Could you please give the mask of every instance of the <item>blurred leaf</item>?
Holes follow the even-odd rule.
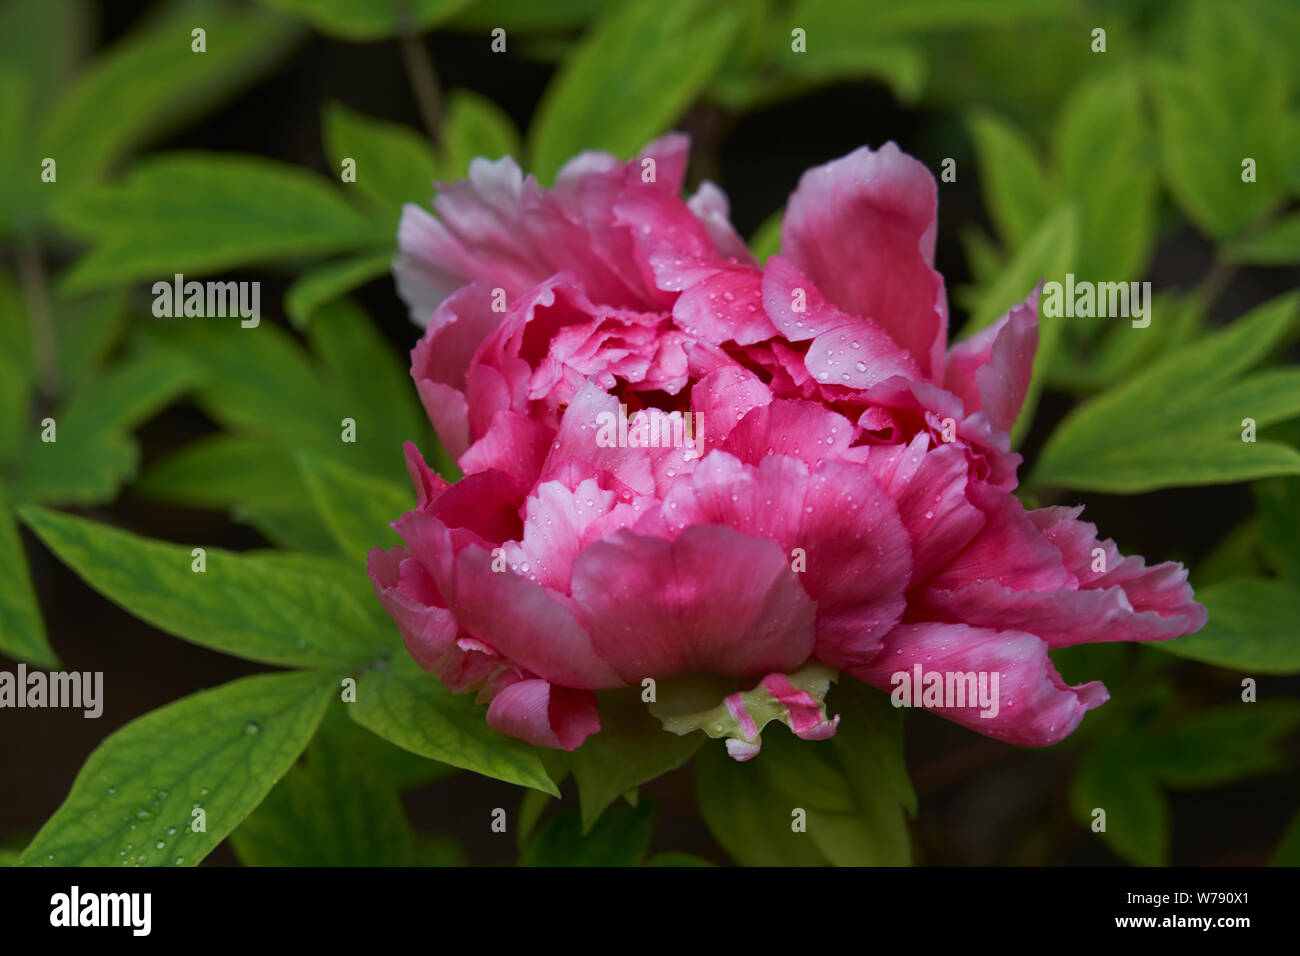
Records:
[[[591,21],[620,0],[548,0],[544,3],[520,3],[516,0],[477,0],[467,8],[455,15],[449,26],[455,29],[476,33],[489,31],[498,27],[507,30],[508,34],[553,31],[577,28]]]
[[[1260,218],[1279,199],[1280,173],[1276,131],[1283,124],[1287,94],[1284,78],[1269,49],[1236,5],[1201,1],[1193,6],[1186,37],[1187,68],[1156,64],[1148,74],[1158,109],[1162,158],[1168,186],[1184,212],[1204,231],[1217,238],[1228,237]],[[1242,182],[1244,158],[1255,159],[1257,182]]]
[[[287,772],[312,737],[333,692],[333,678],[323,674],[295,672],[253,676],[189,696],[142,716],[113,733],[96,748],[79,772],[66,800],[20,857],[20,865],[117,866],[126,861],[158,865],[196,865],[259,804],[277,780]],[[192,807],[204,810],[206,832],[193,831]]]
[[[441,159],[440,174],[443,179],[449,181],[466,177],[470,160],[478,157],[498,159],[504,156],[523,157],[518,133],[509,117],[489,99],[467,90],[457,89],[450,95],[445,119],[441,131]],[[430,196],[421,196],[417,201],[424,205],[428,204]]]
[[[1144,773],[1132,742],[1121,737],[1110,740],[1092,750],[1080,765],[1071,783],[1070,801],[1075,817],[1085,825],[1093,826],[1095,809],[1105,810],[1105,829],[1100,836],[1116,854],[1133,863],[1145,866],[1167,866],[1169,849],[1169,812],[1167,802],[1159,787]]]
[[[351,257],[318,265],[300,274],[285,294],[284,304],[285,310],[294,326],[299,329],[305,328],[316,311],[324,305],[345,295],[357,288],[388,273],[394,256],[394,249],[389,245],[372,252],[364,252]]]
[[[644,862],[643,866],[656,867],[712,867],[716,865],[705,859],[688,853],[676,851],[667,851],[653,855]]]
[[[856,680],[842,680],[833,687],[828,696],[828,708],[841,717],[841,725],[831,742],[840,762],[859,797],[881,785],[913,816],[917,813],[918,801],[910,779],[904,756],[902,711],[892,705],[888,695]]]
[[[394,236],[402,205],[408,201],[425,205],[431,200],[437,175],[433,152],[427,140],[408,126],[366,116],[334,101],[324,108],[322,120],[324,142],[334,175],[339,175],[343,159],[355,160],[356,183],[344,183],[342,188],[346,191],[354,187],[384,211]]]
[[[130,34],[82,73],[46,119],[40,131],[37,154],[57,159],[59,192],[97,182],[124,152],[150,135],[183,118],[188,121],[270,67],[299,33],[295,24],[285,18],[256,10],[231,12],[211,3],[177,10],[146,31]],[[190,30],[197,24],[205,28],[207,53],[192,53]]]
[[[784,207],[770,215],[762,222],[749,241],[750,250],[759,263],[764,263],[771,255],[779,253],[781,240],[781,227],[784,215]]]
[[[1075,207],[1079,232],[1075,265],[1078,276],[1091,281],[1114,281],[1136,279],[1144,273],[1155,239],[1156,179],[1138,79],[1130,74],[1111,72],[1080,86],[1066,103],[1054,139],[1054,154],[1065,192]]]
[[[997,280],[980,293],[977,306],[960,337],[965,338],[994,323],[1011,308],[1022,303],[1040,281],[1062,278],[1074,259],[1076,215],[1071,207],[1065,205],[1043,221],[1030,239],[1024,243]],[[1040,323],[1040,345],[1035,364],[1036,371],[1044,354],[1043,339],[1055,323]]]
[[[265,4],[306,19],[317,29],[332,37],[352,42],[371,41],[393,36],[401,32],[423,33],[469,4],[470,0],[365,0],[260,0]]]
[[[420,755],[487,776],[559,796],[558,790],[547,774],[534,748],[496,732],[485,723],[485,708],[474,703],[471,696],[453,694],[405,654],[397,654],[391,663],[376,667],[358,681],[356,703],[349,706],[349,715],[363,726],[387,740]]]
[[[1202,589],[1212,584],[1217,584],[1244,573],[1249,574],[1263,571],[1264,567],[1260,551],[1260,523],[1254,515],[1239,524],[1216,544],[1210,553],[1197,564],[1191,576],[1196,585],[1198,600]]]
[[[329,254],[389,240],[389,229],[364,218],[322,179],[299,168],[261,158],[227,153],[178,152],[155,155],[137,165],[124,183],[81,191],[59,205],[58,218],[67,229],[94,239],[97,246],[74,266],[62,283],[71,292],[147,279],[170,282],[176,273],[186,274],[188,278],[238,267],[256,266],[270,259]]]
[[[826,861],[810,834],[791,831],[795,805],[783,794],[773,789],[768,775],[751,761],[740,763],[733,760],[719,743],[711,741],[696,757],[696,799],[705,822],[715,839],[737,863],[750,866],[820,866]]]
[[[82,52],[85,44],[88,21],[86,5],[82,0],[45,0],[36,4],[27,0],[4,0],[0,5],[0,62],[12,68],[15,73],[28,79],[34,114],[43,114],[59,91],[65,76]]]
[[[970,124],[975,143],[979,177],[985,207],[996,224],[999,234],[1014,250],[1031,238],[1055,207],[1054,190],[1029,144],[1014,127],[990,113],[980,112],[971,117]]]
[[[1197,660],[1249,674],[1287,674],[1300,672],[1300,642],[1296,639],[1295,622],[1300,619],[1300,590],[1293,584],[1257,577],[1240,576],[1197,589],[1196,596],[1209,612],[1209,622],[1200,632],[1173,640],[1151,645],[1176,656]]]
[[[177,355],[162,349],[151,349],[114,366],[74,391],[68,402],[55,413],[55,441],[44,442],[35,434],[29,439],[22,470],[10,488],[15,501],[90,504],[112,500],[121,481],[135,472],[138,450],[129,430],[155,414],[198,380],[198,370]]]
[[[205,547],[206,571],[192,571],[194,559],[191,547],[150,540],[88,520],[28,505],[19,511],[21,518],[54,553],[94,589],[148,623],[195,644],[259,662],[289,666],[347,667],[393,651],[397,639],[391,629],[380,629],[350,594],[335,583],[246,555]]]
[[[0,270],[0,462],[6,461],[18,448],[27,429],[34,375],[32,351],[26,309],[6,272]]]
[[[1223,250],[1224,256],[1228,261],[1249,265],[1284,265],[1300,262],[1300,214],[1294,214],[1274,223],[1268,224],[1252,235],[1235,240],[1224,245]]]
[[[1055,430],[1041,453],[1033,477],[1034,483],[1128,494],[1167,486],[1224,483],[1300,471],[1300,453],[1274,441],[1241,442],[1242,418],[1253,417],[1261,425],[1298,414],[1296,376],[1286,369],[1265,371],[1242,379],[1240,374],[1264,358],[1291,327],[1298,297],[1291,295],[1271,300],[1219,332],[1168,355],[1131,380],[1077,407]]]
[[[1141,741],[1142,762],[1148,773],[1167,786],[1180,789],[1217,786],[1276,770],[1284,765],[1283,754],[1273,745],[1300,725],[1300,702],[1292,700],[1276,700],[1253,703],[1238,703],[1179,716],[1169,727],[1146,732]]]
[[[721,61],[739,21],[729,10],[709,6],[700,0],[629,0],[602,18],[562,67],[541,98],[530,132],[532,167],[540,182],[550,183],[563,163],[583,150],[606,150],[624,158],[632,155],[674,122],[707,84]]]
[[[390,548],[401,543],[388,524],[415,506],[414,495],[408,487],[400,486],[306,451],[300,451],[297,457],[299,471],[319,514],[336,539],[343,553],[363,564],[372,547]]]
[[[609,805],[624,793],[684,764],[706,740],[703,733],[693,733],[681,736],[665,731],[659,721],[652,716],[640,698],[640,688],[633,688],[600,693],[601,733],[589,737],[571,756],[572,769],[579,788],[582,830],[588,832]]]
[[[292,452],[270,443],[218,433],[198,439],[171,452],[155,461],[134,485],[134,492],[153,500],[190,507],[225,509],[245,500],[285,506],[302,503],[307,495],[306,487],[297,476]]]
[[[1271,865],[1278,866],[1300,866],[1300,814],[1297,814],[1291,821],[1279,842],[1275,850]]]
[[[602,867],[635,866],[644,859],[649,849],[654,830],[656,807],[655,801],[643,801],[636,807],[618,806],[606,812],[589,832],[584,831],[578,813],[568,813],[549,820],[530,841],[518,861],[518,866],[598,866]]]
[[[0,578],[6,582],[0,593],[0,654],[51,670],[59,668],[59,660],[48,642],[33,587],[22,542],[3,490],[0,485]]]
[[[96,294],[76,297],[54,296],[51,304],[55,331],[57,367],[61,383],[80,383],[96,372],[123,333],[127,323],[127,290],[119,288]]]
[[[1278,478],[1254,483],[1253,488],[1259,522],[1258,539],[1264,553],[1279,575],[1300,587],[1300,478]]]

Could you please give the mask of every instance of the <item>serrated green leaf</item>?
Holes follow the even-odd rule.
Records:
[[[23,853],[18,865],[85,866],[117,866],[125,863],[164,866],[197,864],[258,805],[279,778],[287,772],[312,737],[334,690],[333,677],[315,673],[282,673],[250,677],[191,695],[136,719],[104,739],[83,765],[66,800]],[[194,808],[203,810],[206,832],[195,832]]]
[[[641,701],[638,687],[600,694],[601,733],[589,737],[570,757],[573,773],[578,785],[583,833],[590,830],[607,807],[624,793],[684,764],[706,740],[703,733],[694,733],[682,736],[666,732]]]
[[[642,801],[637,807],[619,806],[607,811],[589,832],[584,831],[578,813],[568,813],[549,820],[529,842],[518,862],[518,866],[603,866],[635,866],[644,859],[653,837],[656,809],[655,801]]]
[[[124,183],[79,191],[60,204],[57,215],[65,228],[96,241],[95,248],[68,272],[62,286],[70,292],[148,280],[170,282],[175,275],[195,276],[297,256],[326,255],[390,240],[388,227],[368,219],[352,207],[327,182],[302,169],[258,157],[224,153],[180,152],[156,155],[138,164]]]
[[[322,118],[323,136],[331,170],[338,172],[345,158],[355,161],[355,182],[343,183],[344,191],[355,189],[382,209],[395,231],[402,204],[409,202],[427,205],[434,193],[433,183],[437,175],[433,151],[425,138],[407,126],[367,116],[334,101],[325,107]]]
[[[199,645],[252,660],[279,665],[347,668],[392,652],[397,638],[391,629],[381,629],[347,591],[330,581],[280,567],[253,556],[205,548],[206,571],[196,573],[191,547],[150,540],[77,517],[31,506],[20,509],[20,516],[39,538],[94,589],[154,626]]]
[[[532,166],[540,181],[549,184],[562,164],[582,150],[597,149],[627,157],[668,128],[707,84],[721,62],[739,21],[729,10],[714,8],[697,0],[631,0],[602,18],[568,59],[541,98],[530,132]]]
[[[1209,621],[1200,632],[1173,640],[1151,645],[1172,654],[1250,674],[1287,674],[1300,672],[1300,642],[1295,633],[1295,622],[1300,619],[1300,590],[1294,584],[1264,578],[1240,576],[1197,589],[1197,599],[1208,609]]]
[[[350,706],[348,715],[372,732],[414,753],[473,772],[559,796],[558,789],[547,774],[535,749],[517,740],[501,735],[487,725],[485,718],[486,709],[474,703],[470,696],[453,694],[406,655],[398,654],[388,666],[377,667],[358,681],[356,703]]]
[[[0,486],[0,576],[6,583],[0,594],[0,653],[51,670],[60,667],[58,658],[49,644],[32,584],[22,543],[2,486]]]

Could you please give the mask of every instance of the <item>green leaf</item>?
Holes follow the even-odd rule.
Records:
[[[312,737],[333,692],[333,677],[314,673],[283,673],[249,677],[195,694],[140,717],[112,734],[95,749],[79,772],[67,799],[20,857],[19,865],[114,866],[129,863],[161,865],[196,865],[259,804],[278,779],[287,772]],[[206,832],[195,832],[194,809],[202,809]]]
[[[169,281],[174,274],[195,276],[297,256],[326,255],[390,240],[389,229],[362,216],[322,179],[299,168],[257,157],[226,153],[179,152],[155,155],[137,165],[123,184],[80,191],[59,206],[58,215],[65,228],[94,240],[97,246],[70,271],[62,285],[71,292],[147,279]]]
[[[1077,274],[1090,281],[1115,281],[1139,278],[1145,271],[1155,238],[1156,177],[1138,79],[1127,72],[1108,73],[1079,87],[1065,105],[1054,139],[1054,151],[1064,190],[1078,213]]]
[[[1022,303],[1040,281],[1063,278],[1074,258],[1075,214],[1071,207],[1063,206],[1041,223],[1032,237],[1023,244],[999,278],[979,295],[978,304],[962,333],[963,339],[992,324],[1011,308]],[[1040,323],[1039,357],[1043,355],[1042,337],[1048,333],[1048,323]]]
[[[518,866],[635,866],[645,858],[653,838],[656,808],[655,802],[646,800],[635,807],[619,806],[607,811],[589,832],[585,831],[577,813],[564,814],[549,821],[531,840],[518,861]]]
[[[344,159],[355,160],[356,183],[343,183],[344,190],[355,188],[384,211],[394,230],[403,204],[410,201],[426,206],[433,195],[433,182],[437,175],[433,153],[427,140],[407,126],[369,117],[336,102],[324,107],[322,120],[324,141],[331,168],[337,174]]]
[[[259,558],[212,548],[205,549],[206,571],[192,571],[195,558],[190,547],[151,540],[76,517],[31,506],[19,510],[22,518],[44,543],[92,587],[149,624],[199,645],[259,662],[291,666],[347,667],[392,652],[397,638],[391,629],[380,629],[350,594],[334,582],[274,565]]]
[[[917,814],[918,799],[910,779],[904,755],[902,710],[893,706],[888,695],[856,680],[844,680],[835,685],[828,697],[828,707],[841,718],[840,726],[831,743],[846,774],[859,795],[882,784],[911,815]]]
[[[400,360],[366,313],[349,300],[341,299],[321,307],[308,330],[308,338],[324,366],[325,398],[335,423],[348,416],[357,422],[355,443],[341,444],[337,429],[328,448],[320,449],[360,469],[385,476],[404,486],[410,484],[402,448],[404,441],[414,441],[429,455],[436,447],[428,421],[411,382],[408,362]]]
[[[1031,237],[1055,207],[1054,190],[1032,147],[1013,126],[993,114],[982,112],[974,115],[969,121],[975,144],[979,177],[985,206],[996,224],[999,235],[1014,249],[1019,247]]]
[[[639,688],[630,688],[600,694],[601,732],[587,739],[570,757],[573,773],[578,785],[583,833],[588,832],[608,806],[624,793],[684,764],[706,740],[703,733],[693,733],[682,736],[666,732],[641,701]]]
[[[1265,40],[1251,27],[1238,5],[1204,2],[1195,4],[1187,21],[1187,67],[1156,65],[1148,73],[1159,120],[1162,159],[1168,186],[1178,204],[1201,229],[1217,238],[1229,237],[1260,218],[1279,198],[1282,170],[1277,131],[1285,125],[1287,93],[1284,76]],[[1256,182],[1243,182],[1243,159],[1256,160]]]
[[[457,89],[449,98],[446,117],[441,131],[442,141],[441,175],[448,181],[465,177],[471,160],[477,157],[496,159],[506,156],[521,157],[522,149],[517,131],[509,117],[490,100],[468,90]],[[420,202],[427,203],[428,197],[420,197]]]
[[[560,793],[546,772],[535,749],[519,741],[500,734],[486,725],[485,708],[474,703],[470,696],[453,694],[405,654],[398,654],[389,665],[377,667],[358,681],[356,703],[349,708],[350,717],[376,734],[416,754],[511,783],[533,788],[558,797]]]
[[[271,505],[288,506],[302,504],[308,491],[296,473],[293,453],[269,442],[216,433],[191,442],[160,458],[144,472],[133,488],[136,493],[152,500],[189,507],[223,509],[251,500]]]
[[[1296,639],[1295,622],[1300,619],[1300,590],[1293,584],[1264,578],[1239,576],[1197,590],[1196,596],[1209,612],[1209,621],[1201,631],[1175,640],[1155,643],[1151,646],[1174,655],[1224,667],[1250,675],[1300,673],[1300,640]]]
[[[1252,487],[1258,516],[1258,542],[1269,563],[1284,578],[1300,588],[1300,478],[1280,478],[1255,483]]]
[[[97,61],[63,94],[39,131],[38,156],[56,158],[59,189],[95,183],[123,153],[147,137],[183,120],[189,121],[269,68],[300,32],[292,21],[261,11],[230,12],[210,3],[196,9],[176,10],[143,33],[130,34]],[[206,53],[192,53],[190,29],[201,25],[206,31]],[[249,222],[245,224],[244,242],[259,230]]]
[[[1279,842],[1270,865],[1277,866],[1300,866],[1300,814],[1297,814],[1291,821]]]
[[[401,543],[388,524],[415,506],[414,496],[410,489],[355,470],[340,463],[301,451],[297,460],[300,473],[318,513],[335,538],[344,554],[364,563],[370,550],[375,547],[390,548]]]
[[[1168,355],[1131,380],[1077,407],[1055,430],[1040,455],[1033,477],[1034,483],[1129,494],[1161,487],[1221,483],[1300,472],[1300,453],[1274,441],[1242,442],[1242,419],[1253,416],[1259,424],[1296,414],[1293,376],[1269,371],[1242,380],[1235,377],[1264,358],[1290,328],[1296,311],[1297,295],[1288,295],[1267,302],[1227,328]]]
[[[478,0],[456,15],[449,26],[455,29],[472,33],[485,33],[496,27],[504,28],[510,33],[550,32],[576,28],[589,22],[610,5],[610,0],[549,0],[545,3],[520,4],[517,0]]]
[[[120,338],[126,326],[127,290],[114,289],[102,293],[71,298],[57,295],[53,298],[52,307],[55,334],[57,367],[61,383],[78,383],[92,376]]]
[[[739,21],[731,11],[715,8],[698,0],[634,0],[615,8],[597,24],[567,61],[544,93],[530,131],[532,166],[540,181],[549,183],[563,163],[582,150],[605,150],[627,158],[672,124],[706,86],[720,64]]]
[[[22,470],[11,486],[15,502],[29,502],[95,504],[113,499],[121,480],[134,474],[138,452],[129,432],[134,426],[150,418],[198,380],[200,371],[175,354],[155,347],[124,361],[77,389],[64,407],[55,412],[55,441],[45,442],[34,434],[29,440]]]
[[[771,255],[779,253],[781,241],[781,228],[785,210],[782,208],[769,215],[754,232],[749,241],[749,247],[753,255],[760,263],[764,263]]]
[[[280,782],[252,814],[231,835],[232,846],[246,866],[407,866],[424,864],[419,841],[408,820],[398,791],[410,772],[408,763],[420,772],[419,783],[445,775],[451,769],[394,747],[347,719],[341,703],[331,708],[303,759]],[[398,774],[394,774],[390,755],[402,759]]]
[[[1265,226],[1253,234],[1225,244],[1223,248],[1224,257],[1229,261],[1247,265],[1281,266],[1300,261],[1300,214],[1295,214]]]
[[[717,842],[740,864],[751,866],[820,866],[826,861],[817,845],[806,832],[800,833],[792,831],[792,812],[797,805],[771,786],[768,774],[754,764],[762,756],[744,763],[733,761],[721,745],[713,743],[698,754],[696,761],[696,799],[705,822]]]
[[[385,246],[374,252],[364,252],[355,256],[313,267],[300,275],[286,292],[284,302],[286,312],[296,328],[305,328],[316,311],[324,305],[345,295],[357,288],[388,273],[394,254],[392,246]]]
[[[330,36],[347,41],[371,41],[393,36],[401,32],[423,33],[469,4],[470,0],[368,0],[362,3],[355,0],[260,0],[265,4],[306,19],[317,29]]]
[[[677,851],[666,851],[652,856],[645,861],[644,866],[655,867],[713,867],[716,865],[708,860],[688,853]]]
[[[58,657],[48,643],[27,564],[23,546],[7,502],[4,490],[0,485],[0,578],[6,582],[0,593],[0,654],[50,670],[60,668]]]
[[[0,462],[8,460],[18,448],[27,428],[34,376],[33,359],[26,310],[7,274],[0,270]]]
[[[1091,826],[1095,823],[1094,810],[1105,811],[1105,830],[1099,835],[1116,854],[1138,865],[1151,866],[1167,866],[1169,849],[1169,812],[1167,802],[1160,789],[1141,768],[1139,755],[1132,743],[1121,738],[1108,741],[1091,752],[1079,767],[1071,783],[1070,802],[1074,814],[1081,823]]]
[[[1142,764],[1146,771],[1167,786],[1177,788],[1215,787],[1278,769],[1285,765],[1284,754],[1273,746],[1300,725],[1300,702],[1292,700],[1275,700],[1250,703],[1238,703],[1180,716],[1167,728],[1147,731],[1140,739]]]

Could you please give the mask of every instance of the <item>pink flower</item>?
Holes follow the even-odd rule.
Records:
[[[805,174],[787,206],[780,254],[760,269],[729,224],[726,197],[712,184],[681,200],[687,141],[672,134],[626,165],[604,154],[580,154],[544,190],[510,159],[473,161],[468,181],[440,186],[434,215],[408,205],[400,229],[399,287],[426,334],[413,353],[413,377],[431,420],[466,477],[451,485],[430,471],[412,444],[405,450],[419,505],[394,523],[406,546],[370,554],[370,577],[416,661],[455,692],[477,690],[493,728],[535,744],[572,750],[601,727],[595,690],[657,683],[656,713],[669,730],[724,736],[738,760],[757,753],[762,724],[777,718],[809,740],[836,732],[821,699],[840,672],[890,691],[915,671],[997,675],[997,707],[944,698],[926,706],[989,736],[1031,746],[1057,742],[1108,696],[1099,682],[1070,688],[1056,673],[1047,650],[1094,640],[1164,640],[1197,630],[1206,620],[1179,566],[1123,557],[1072,509],[1025,510],[1013,495],[1018,463],[1007,435],[1027,391],[1037,338],[1036,294],[976,337],[947,349],[947,309],[942,277],[933,268],[937,188],[926,168],[889,143],[877,152],[864,148]],[[704,680],[713,703],[684,712],[679,687]]]

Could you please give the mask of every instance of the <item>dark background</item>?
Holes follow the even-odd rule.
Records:
[[[101,598],[24,532],[35,584],[53,644],[68,669],[105,672],[106,704],[103,717],[91,722],[73,710],[9,711],[0,743],[0,845],[22,845],[61,803],[86,756],[112,729],[182,696],[264,668],[208,651],[163,634]],[[936,171],[944,155],[958,158],[958,182],[941,184],[937,262],[950,290],[969,281],[956,227],[973,219],[987,226],[968,137],[952,115],[899,106],[883,86],[845,82],[736,120],[711,107],[697,107],[678,124],[694,136],[690,187],[706,168],[730,196],[735,227],[746,236],[785,202],[803,170],[867,144],[876,147],[890,138]],[[1040,863],[1090,865],[1119,862],[1095,836],[1069,818],[1067,792],[1073,754],[1062,750],[1029,751],[993,741],[920,711],[907,717],[907,753],[921,808],[914,829],[917,862],[936,864]],[[351,45],[312,33],[274,72],[204,120],[155,145],[159,149],[192,148],[255,153],[331,174],[321,148],[320,106],[334,98],[366,114],[423,128],[395,41]],[[1169,792],[1173,823],[1171,863],[1193,865],[1264,864],[1293,811],[1300,773],[1296,768],[1213,791]],[[1247,487],[1168,490],[1137,496],[1075,495],[1102,531],[1123,529],[1122,550],[1194,564],[1253,508]],[[406,803],[417,828],[458,835],[472,863],[509,863],[517,856],[514,837],[489,832],[490,809],[517,807],[522,790],[464,772],[410,794]],[[524,131],[554,68],[516,56],[493,56],[484,36],[437,33],[424,39],[444,92],[463,86],[494,100]],[[164,507],[135,498],[128,487],[115,505],[84,513],[151,537],[239,549],[266,546],[257,533],[216,513]],[[689,766],[645,786],[642,793],[662,800],[655,848],[685,850],[725,862],[695,811]],[[1213,248],[1193,233],[1163,235],[1150,276],[1155,288],[1195,285],[1210,267]],[[166,410],[140,432],[144,463],[215,428],[199,411],[183,404]],[[1293,269],[1238,272],[1217,305],[1215,319],[1228,319],[1296,284]],[[386,277],[361,289],[357,296],[397,351],[407,352],[419,336]],[[1237,699],[1237,678],[1199,664],[1178,669],[1180,689],[1206,704]],[[98,46],[106,46],[128,30],[145,5],[115,1],[101,6]],[[1024,451],[1027,461],[1071,404],[1069,398],[1047,393]],[[265,276],[266,320],[284,321],[276,308],[291,277]],[[237,863],[225,843],[206,860],[211,866]],[[1268,687],[1296,692],[1297,679],[1272,678]],[[0,669],[17,665],[0,656]]]

